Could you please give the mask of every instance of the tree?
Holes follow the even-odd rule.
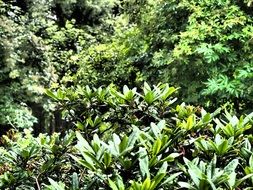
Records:
[[[182,96],[186,102],[190,102],[196,104],[205,104],[211,106],[223,104],[228,101],[232,101],[238,112],[242,104],[249,105],[252,99],[252,37],[252,12],[248,11],[252,9],[251,4],[240,3],[229,1],[203,1],[199,0],[183,1],[129,1],[123,3],[125,13],[118,17],[114,25],[115,31],[110,40],[95,44],[82,54],[84,56],[79,63],[80,67],[78,73],[79,79],[84,78],[88,70],[92,70],[95,75],[94,80],[97,85],[107,83],[111,81],[117,84],[127,83],[130,85],[137,84],[141,81],[145,80],[155,82],[163,81],[171,83],[182,88]]]

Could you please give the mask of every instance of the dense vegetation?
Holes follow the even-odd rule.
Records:
[[[230,0],[0,0],[0,189],[73,189],[151,190],[156,189],[251,189],[253,182],[252,128],[253,78],[253,0],[234,1]]]

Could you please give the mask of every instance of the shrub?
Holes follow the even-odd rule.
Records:
[[[172,94],[177,90],[166,83],[151,87],[145,83],[141,92],[135,88],[131,89],[124,85],[123,92],[117,90],[112,85],[105,88],[91,89],[87,87],[72,91],[47,92],[51,97],[59,102],[65,116],[74,122],[76,126],[75,131],[70,130],[61,135],[56,133],[50,136],[45,134],[34,137],[30,131],[26,130],[22,133],[9,133],[1,139],[3,145],[0,149],[0,187],[6,189],[48,189],[52,190],[67,189],[96,189],[129,190],[175,189],[179,188],[196,189],[225,189],[248,188],[252,187],[253,174],[252,163],[252,114],[238,118],[225,111],[223,115],[220,108],[213,113],[208,113],[202,108],[181,104],[176,105]]]

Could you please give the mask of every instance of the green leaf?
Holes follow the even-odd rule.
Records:
[[[166,173],[159,173],[161,174],[157,174],[153,180],[153,181],[150,186],[150,190],[154,190],[158,185],[159,187],[159,184],[166,175]]]
[[[155,96],[156,97],[154,93],[155,92],[149,91],[144,97],[144,99],[147,103],[148,105],[152,104],[155,100]]]
[[[110,91],[111,94],[120,99],[121,99],[125,100],[125,96],[113,88],[111,88]]]
[[[137,183],[138,182],[133,181],[131,185],[131,188],[129,189],[133,190],[131,189],[136,190],[141,190],[141,184]]]
[[[223,141],[218,147],[218,153],[219,155],[223,155],[223,154],[227,153],[229,146],[228,145],[228,141],[227,140],[223,140]]]
[[[178,153],[172,153],[170,154],[159,162],[172,162],[176,159],[175,158],[180,156],[180,154]]]
[[[226,126],[222,127],[222,129],[226,136],[227,135],[229,137],[235,136],[235,130],[233,126],[231,125],[233,124],[227,124]]]
[[[134,100],[133,99],[133,98],[136,93],[137,88],[133,88],[131,91],[125,84],[123,88],[124,99],[128,101]]]
[[[72,190],[78,190],[79,188],[79,182],[78,175],[75,171],[72,176]]]
[[[55,100],[58,100],[57,94],[56,96],[55,93],[54,93],[48,89],[46,89],[45,93],[47,93],[45,94]]]
[[[151,129],[156,138],[160,138],[159,137],[161,131],[160,127],[159,129],[158,127],[155,123],[151,122],[150,127],[151,125]]]
[[[148,155],[146,151],[147,150],[141,147],[139,149],[139,164],[141,173],[144,178],[146,176],[148,178],[150,177],[149,166],[149,162]]]
[[[193,115],[189,116],[187,120],[186,127],[187,130],[191,130],[194,126],[195,122],[195,117],[196,116]]]
[[[91,170],[92,171],[96,171],[96,168],[92,165],[94,164],[85,160],[80,159],[73,155],[70,155],[76,162],[85,167]]]
[[[125,95],[130,91],[127,85],[124,85],[123,88],[123,94]]]
[[[110,179],[109,178],[109,182],[108,180],[110,188],[113,190],[119,190],[116,184]]]
[[[128,142],[127,147],[134,147],[135,144],[137,139],[138,139],[139,135],[139,129],[138,128],[134,126],[133,128],[133,132],[131,134],[128,139]]]
[[[173,87],[166,86],[166,87],[163,91],[161,95],[163,101],[164,101],[172,94],[176,91],[177,91],[177,89]]]
[[[106,152],[104,154],[104,163],[106,167],[109,167],[111,163],[112,159],[112,157],[110,153]]]
[[[81,122],[77,121],[76,126],[78,129],[83,130],[84,130],[85,127]]]
[[[235,172],[235,170],[239,163],[238,159],[234,159],[230,162],[229,163],[224,169],[225,173],[229,175],[233,172]]]
[[[233,188],[237,188],[240,184],[246,180],[246,179],[251,178],[253,177],[253,174],[249,174],[247,175],[242,178],[237,180]]]
[[[180,187],[181,188],[191,189],[195,189],[191,184],[186,182],[180,182],[182,181],[178,182],[178,184]]]
[[[65,189],[64,185],[56,182],[52,179],[50,178],[48,178],[48,179],[50,183],[55,189],[56,190],[65,190]]]
[[[149,86],[147,82],[144,82],[144,90],[143,88],[144,92],[144,96],[145,95],[149,92],[151,91],[151,87]]]
[[[143,182],[141,190],[149,190],[150,189],[151,181],[149,177],[148,176],[144,182]]]
[[[91,99],[93,95],[92,91],[88,85],[87,86],[86,84],[84,93],[86,97],[86,98]]]
[[[211,119],[212,118],[210,113],[208,113],[204,115],[202,119],[203,123],[208,123]]]
[[[98,167],[102,169],[103,169],[103,167],[102,163],[98,160],[96,158],[92,153],[86,151],[82,153],[86,155],[95,163],[92,163],[97,165],[95,166],[98,170]],[[86,161],[90,161],[88,159],[87,160],[85,156]]]
[[[197,187],[200,185],[200,179],[203,179],[204,177],[204,175],[202,171],[192,162],[188,160],[188,159],[184,157],[185,158],[183,158],[186,165],[187,165],[189,174],[191,178]]]
[[[119,152],[121,153],[127,148],[128,142],[128,137],[125,135],[122,140],[120,144],[119,145]]]
[[[89,144],[82,136],[80,132],[76,131],[76,136],[78,140],[77,147],[78,147],[80,151],[86,150],[92,153],[92,154],[96,154],[95,153],[93,149]]]
[[[153,155],[157,155],[159,152],[161,148],[162,144],[161,140],[158,138],[155,142],[152,148],[152,151]]]
[[[253,154],[252,154],[249,159],[249,165],[253,170]]]
[[[167,162],[164,162],[162,166],[161,167],[152,181],[153,181],[151,185],[150,190],[154,190],[159,184],[166,175],[168,165]]]
[[[195,146],[201,150],[202,151],[208,151],[209,149],[208,145],[206,140],[202,139],[198,139],[198,140],[194,142]]]
[[[64,92],[60,89],[58,89],[57,92],[57,98],[60,100],[64,100],[65,96]]]
[[[121,141],[118,135],[114,133],[113,136],[113,147],[112,145],[111,149],[114,153],[115,155],[119,155],[120,153],[119,146],[121,142]]]
[[[125,186],[123,182],[122,177],[118,175],[116,175],[116,180],[115,178],[117,186],[119,190],[125,190]]]

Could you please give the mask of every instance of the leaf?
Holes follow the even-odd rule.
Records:
[[[155,100],[155,96],[154,92],[150,91],[144,96],[144,99],[147,103],[148,105],[152,104]]]
[[[157,155],[159,152],[161,148],[162,144],[161,140],[158,138],[155,142],[152,148],[152,151],[153,155]]]
[[[125,100],[125,96],[119,92],[117,91],[113,88],[111,88],[110,91],[111,94],[120,99],[121,99]]]
[[[94,120],[94,126],[96,126],[102,122],[102,118],[97,116],[96,116]]]
[[[202,119],[203,123],[208,123],[211,119],[212,118],[210,113],[208,113],[204,115]]]
[[[131,90],[125,85],[124,85],[123,89],[124,99],[128,101],[131,101],[136,93],[137,88],[136,87]]]
[[[128,141],[128,137],[125,135],[122,140],[120,144],[119,145],[119,152],[122,153],[127,147]]]
[[[212,190],[216,190],[217,189],[214,184],[210,179],[207,179],[208,183],[211,185],[212,189]],[[206,187],[206,185],[203,186]]]
[[[233,128],[232,124],[227,124],[226,126],[221,128],[226,135],[230,137],[235,135],[234,126]]]
[[[50,167],[50,169],[51,169],[54,162],[54,160],[52,159],[51,159],[47,160],[47,161],[43,163],[42,168],[43,173],[44,171],[48,171]]]
[[[162,165],[157,173],[158,174],[166,173],[167,172],[168,164],[167,162],[163,162],[163,164]]]
[[[185,182],[180,182],[182,181],[178,182],[178,186],[179,184],[180,188],[193,189],[195,188],[191,185],[192,184]]]
[[[190,115],[192,116],[189,116],[187,120],[186,127],[187,130],[191,130],[193,127],[195,123],[195,119],[194,115]]]
[[[144,90],[143,88],[144,92],[144,96],[145,95],[150,91],[151,91],[151,89],[147,82],[144,82]]]
[[[208,145],[206,140],[202,139],[198,139],[198,140],[194,142],[195,146],[201,150],[202,151],[208,151],[209,149]]]
[[[113,142],[111,147],[110,145],[110,149],[116,157],[117,156],[120,154],[119,146],[121,142],[121,141],[118,135],[114,133],[113,136]]]
[[[55,100],[59,100],[58,99],[57,95],[56,95],[51,91],[48,89],[46,89],[45,93],[47,93],[45,94]]]
[[[119,190],[116,184],[110,179],[108,180],[110,188],[113,190]]]
[[[151,185],[150,190],[154,190],[166,175],[168,164],[167,162],[164,162],[161,167],[152,181],[153,181]]]
[[[161,132],[166,126],[166,121],[164,120],[160,120],[162,121],[159,121],[157,125],[159,132],[160,134]]]
[[[78,129],[83,130],[84,130],[85,127],[81,122],[77,121],[76,126]]]
[[[74,172],[72,176],[72,190],[79,190],[79,181],[78,176],[76,172]]]
[[[161,173],[157,174],[153,180],[153,181],[150,186],[150,190],[154,190],[159,184],[166,175],[166,173]]]
[[[130,190],[141,190],[141,184],[137,183],[138,182],[133,181],[131,185],[131,186]]]
[[[50,183],[55,189],[56,190],[65,190],[65,189],[64,185],[60,184],[59,184],[52,179],[50,178],[48,178],[48,179]]]
[[[57,92],[57,97],[59,100],[63,100],[65,97],[65,95],[61,89],[58,89]]]
[[[143,182],[141,190],[149,190],[150,189],[151,181],[149,177],[148,176],[144,182]]]
[[[86,97],[86,98],[91,99],[93,94],[92,95],[92,91],[88,85],[87,86],[86,84],[84,93]]]
[[[227,140],[223,140],[223,141],[218,147],[218,151],[219,155],[223,155],[223,154],[227,153],[229,146],[228,145],[228,141]]]
[[[166,86],[166,87],[163,91],[161,95],[163,101],[164,101],[172,94],[176,91],[177,91],[177,89],[173,87]]]
[[[91,163],[85,160],[80,159],[73,155],[70,155],[76,162],[85,167],[91,170],[92,171],[96,171],[96,169],[93,165],[93,163]]]
[[[123,88],[123,94],[125,95],[130,91],[127,85],[124,85]]]
[[[82,136],[80,132],[76,131],[76,136],[78,140],[77,147],[78,147],[80,151],[86,150],[92,153],[92,154],[96,154],[95,153],[93,149],[89,144]]]
[[[96,158],[92,153],[86,151],[82,153],[86,155],[94,162],[93,165],[95,162],[96,166],[94,167],[98,167],[102,169],[103,167],[102,163],[98,160]],[[86,158],[85,156],[86,161],[90,161],[86,159]]]
[[[249,159],[249,165],[253,170],[253,154],[252,154]]]
[[[238,159],[233,159],[224,169],[225,173],[229,174],[235,171],[235,170],[239,163]]]
[[[253,112],[251,113],[245,117],[245,118],[242,125],[245,126],[250,120],[251,122],[251,120],[253,117]]]
[[[145,176],[149,178],[150,177],[149,166],[149,161],[148,156],[146,151],[147,150],[141,147],[139,149],[139,163],[141,174],[144,178]]]
[[[253,177],[253,174],[249,174],[240,179],[236,181],[236,182],[233,188],[237,188],[240,184],[246,180],[246,179],[251,178]]]
[[[139,134],[139,129],[138,128],[134,126],[133,128],[133,132],[131,134],[128,139],[128,143],[127,146],[129,147],[133,147],[135,143],[138,138]]]
[[[172,162],[176,159],[175,158],[180,156],[180,154],[178,153],[172,153],[166,157],[159,162]]]
[[[120,175],[116,175],[116,180],[115,178],[117,186],[119,190],[125,190],[125,186],[123,182],[122,177]]]
[[[112,160],[112,157],[110,153],[106,152],[104,154],[104,163],[106,167],[109,167]]]
[[[187,165],[189,174],[191,178],[197,187],[198,186],[200,185],[200,178],[201,180],[204,176],[202,172],[194,163],[190,161],[186,158],[185,157],[183,158],[186,165]]]
[[[152,122],[151,121],[150,127],[151,125],[151,129],[156,138],[158,138],[161,130],[160,130],[156,124]]]

